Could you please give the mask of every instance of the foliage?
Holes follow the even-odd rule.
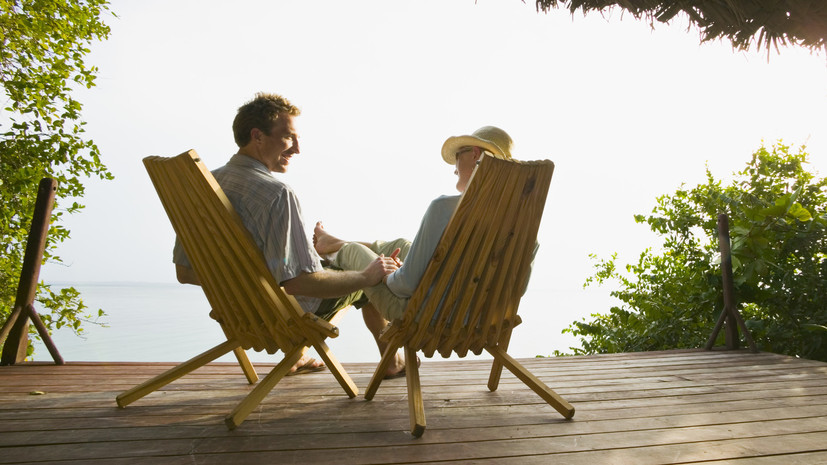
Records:
[[[588,278],[585,286],[610,282],[619,285],[611,294],[623,303],[606,314],[595,314],[592,321],[575,322],[565,331],[581,337],[582,348],[571,348],[579,354],[703,347],[711,333],[723,306],[716,218],[721,211],[729,216],[735,296],[750,332],[761,350],[827,361],[827,305],[823,299],[827,290],[827,179],[819,179],[804,169],[808,156],[803,146],[797,153],[791,153],[790,147],[779,142],[770,151],[761,146],[744,170],[735,174],[735,179],[726,187],[707,170],[707,182],[690,190],[682,187],[673,194],[660,197],[650,216],[635,216],[637,223],[645,223],[664,240],[660,252],[644,249],[636,264],[627,265],[625,274],[619,271],[615,255],[606,260],[597,260],[595,276]]]
[[[107,179],[113,178],[100,159],[100,153],[93,141],[84,139],[84,123],[81,119],[82,104],[72,97],[72,89],[93,87],[98,68],[85,64],[84,58],[92,41],[107,39],[110,29],[100,19],[108,10],[107,0],[0,0],[0,78],[6,98],[0,119],[0,219],[0,319],[5,321],[13,306],[39,181],[46,176],[58,180],[57,199],[48,236],[44,259],[61,261],[54,253],[55,246],[69,237],[69,231],[60,224],[64,214],[77,213],[83,206],[73,200],[85,194],[82,178],[92,176]],[[55,291],[40,282],[35,306],[50,330],[67,325],[79,333],[83,320],[92,317],[83,313],[85,308],[77,291],[72,288]]]
[[[559,6],[568,8],[572,14],[579,9],[584,13],[591,11],[605,12],[617,6],[637,18],[646,17],[652,25],[655,20],[666,24],[679,14],[685,14],[694,25],[700,28],[703,42],[726,37],[737,49],[748,50],[753,41],[757,40],[759,48],[762,44],[766,47],[790,44],[808,48],[813,51],[824,50],[827,45],[827,2],[821,0],[618,0],[536,0],[536,10],[546,12]]]

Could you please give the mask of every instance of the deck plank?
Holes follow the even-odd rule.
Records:
[[[422,361],[421,376],[428,428],[423,438],[414,439],[405,431],[409,427],[405,379],[384,381],[373,401],[347,398],[329,372],[285,378],[236,431],[226,431],[222,417],[252,389],[237,366],[229,363],[212,363],[121,410],[115,406],[116,394],[174,365],[169,363],[68,363],[62,367],[39,362],[0,368],[0,463],[89,464],[380,463],[572,463],[633,463],[798,464],[827,462],[827,364],[766,353],[691,350],[577,357],[524,359],[520,362],[578,408],[574,420],[566,421],[507,371],[496,393],[485,388],[491,360]],[[372,374],[372,364],[344,364],[358,386],[364,390]],[[262,376],[279,360],[275,355],[273,363],[255,365]]]

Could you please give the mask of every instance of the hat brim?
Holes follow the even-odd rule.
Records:
[[[441,152],[445,162],[451,165],[456,164],[456,153],[461,147],[472,146],[481,147],[491,152],[500,159],[505,156],[501,148],[490,142],[471,135],[449,137],[444,143]]]

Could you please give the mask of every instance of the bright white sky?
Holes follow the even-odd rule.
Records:
[[[755,149],[778,139],[808,146],[815,169],[827,175],[827,60],[802,49],[785,48],[779,52],[735,52],[727,42],[700,44],[699,32],[682,24],[655,26],[615,12],[607,18],[555,10],[546,15],[517,0],[329,1],[115,1],[110,40],[93,45],[88,61],[101,69],[95,89],[78,93],[91,136],[117,180],[89,184],[83,213],[67,220],[73,238],[58,249],[67,265],[46,265],[40,276],[50,282],[125,281],[174,282],[171,254],[173,233],[140,161],[147,155],[172,156],[191,148],[197,150],[210,169],[220,166],[235,152],[230,125],[237,107],[261,90],[282,93],[304,110],[298,121],[302,153],[294,159],[285,178],[299,194],[308,228],[321,219],[332,233],[359,241],[413,235],[428,203],[439,194],[454,192],[454,170],[438,154],[445,137],[469,133],[483,125],[497,125],[512,134],[517,159],[551,158],[557,165],[539,238],[541,248],[530,288],[577,292],[592,268],[588,253],[606,256],[615,251],[627,262],[653,243],[646,226],[634,224],[633,214],[650,212],[657,196],[673,192],[683,182],[693,185],[703,180],[706,163],[719,178],[743,167]]]

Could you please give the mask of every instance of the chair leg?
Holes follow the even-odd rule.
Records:
[[[510,356],[501,348],[497,346],[490,346],[485,348],[492,356],[506,367],[519,379],[523,382],[563,416],[567,419],[571,419],[574,415],[575,411],[574,407],[530,372],[518,362]]]
[[[421,437],[425,430],[426,424],[424,406],[421,390],[421,386],[419,374],[419,368],[417,362],[416,349],[405,346],[405,353],[406,374],[409,411],[411,426],[411,434],[416,437]]]
[[[365,393],[365,399],[370,401],[374,397],[384,377],[391,362],[395,360],[396,354],[400,346],[396,341],[392,340],[388,344],[368,386]]]
[[[333,354],[323,340],[312,341],[313,346],[346,393],[351,398],[358,396],[358,388]]]
[[[284,358],[234,409],[230,414],[225,417],[225,423],[229,430],[233,430],[242,423],[245,419],[260,403],[267,395],[289,371],[292,366],[301,358],[305,347],[301,346],[296,346],[292,350],[285,354]]]
[[[206,364],[229,352],[240,345],[235,340],[228,340],[155,377],[133,388],[118,395],[116,399],[118,406],[122,408],[152,392]]]
[[[495,358],[492,364],[489,380],[487,385],[490,391],[496,391],[498,387],[503,367],[503,364]],[[500,335],[500,339],[497,345],[499,347],[504,351],[507,351],[513,328],[509,328]]]
[[[259,378],[243,347],[236,347],[233,351],[236,358],[249,384],[255,384]],[[223,323],[218,323],[228,340],[230,336]]]
[[[254,367],[250,361],[245,351],[242,347],[238,347],[233,350],[234,354],[238,362],[241,367],[244,374],[250,384],[255,384],[259,378],[256,372]]]

